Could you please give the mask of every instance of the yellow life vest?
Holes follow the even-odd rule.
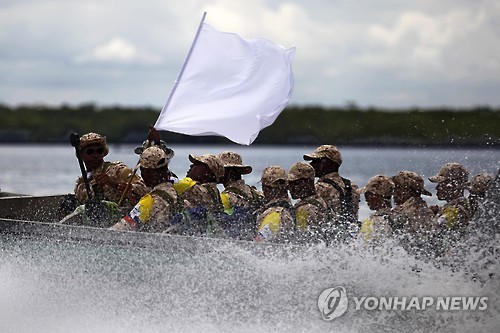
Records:
[[[266,215],[262,221],[258,229],[259,233],[266,239],[270,236],[275,234],[279,232],[280,228],[281,220],[281,214],[278,212],[274,211]]]
[[[229,215],[232,215],[234,211],[234,206],[233,208],[229,200],[229,194],[227,193],[220,193],[220,197],[223,205],[224,212]]]
[[[196,181],[195,181],[189,177],[186,177],[182,179],[177,183],[174,183],[173,186],[179,195],[181,195],[188,189],[196,184]]]
[[[154,198],[149,194],[147,194],[141,198],[134,208],[131,213],[131,215],[135,213],[137,218],[139,219],[141,223],[145,223],[150,219],[151,215],[151,211],[154,203]],[[133,218],[136,216],[130,216]]]
[[[439,216],[438,221],[439,224],[443,224],[449,229],[451,229],[455,227],[459,218],[459,211],[457,207],[451,206],[444,209],[443,213]]]
[[[367,218],[362,221],[362,224],[360,230],[362,236],[365,242],[369,242],[372,239],[373,235],[373,228],[374,222],[370,219]]]
[[[299,208],[296,212],[296,224],[297,228],[302,230],[307,229],[308,225],[308,222],[309,214],[307,210]]]

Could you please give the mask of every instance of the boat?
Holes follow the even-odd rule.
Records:
[[[65,214],[60,209],[62,201],[69,195],[61,195],[32,196],[28,195],[0,192],[4,194],[0,198],[0,218],[7,219],[13,219],[44,222],[55,222],[60,220],[62,214]]]
[[[58,222],[67,214],[61,206],[68,194],[63,195],[31,196],[13,196],[0,198],[0,237],[9,237],[15,239],[21,239],[25,238],[56,242],[88,243],[98,245],[153,249],[165,251],[172,253],[206,253],[209,249],[218,250],[234,246],[260,255],[286,255],[297,246],[272,243],[260,243],[224,238],[188,236],[167,234],[130,231],[117,231],[89,226],[62,224]]]
[[[168,250],[173,252],[180,251],[196,253],[197,252],[206,252],[208,248],[216,249],[225,248],[224,245],[235,244],[240,248],[261,254],[281,254],[285,255],[304,249],[304,245],[255,242],[224,238],[188,236],[163,233],[153,233],[130,231],[117,231],[89,226],[62,224],[58,222],[70,212],[63,204],[72,194],[39,196],[19,195],[0,197],[0,237],[4,236],[18,238],[37,238],[52,241],[63,241],[89,243],[100,245],[120,246]],[[500,172],[496,177],[486,196],[485,200],[471,222],[470,231],[477,235],[483,235],[479,238],[487,243],[498,233],[500,220],[498,219],[500,206],[497,201],[500,196]]]
[[[13,193],[9,192],[5,192],[0,189],[0,198],[8,197],[21,196],[28,196],[24,194]]]

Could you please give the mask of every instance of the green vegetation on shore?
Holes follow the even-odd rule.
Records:
[[[397,109],[361,108],[351,105],[342,107],[327,108],[319,106],[290,106],[284,110],[275,123],[261,132],[254,144],[315,144],[362,145],[463,146],[500,146],[500,108],[478,107],[465,109],[439,108],[426,108]],[[161,110],[150,107],[99,107],[93,104],[54,107],[34,105],[12,107],[0,104],[0,142],[44,143],[55,142],[68,142],[70,132],[82,134],[93,131],[107,136],[109,142],[132,143],[142,142],[145,138],[150,124],[154,124]],[[162,136],[168,143],[227,143],[231,141],[221,137],[194,137],[162,131]]]

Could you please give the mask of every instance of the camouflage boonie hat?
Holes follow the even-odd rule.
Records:
[[[436,183],[442,182],[448,180],[453,180],[465,185],[467,184],[469,174],[468,170],[462,165],[457,163],[447,163],[442,167],[437,175],[428,178],[431,182]]]
[[[424,181],[422,177],[416,173],[411,171],[401,171],[396,175],[391,177],[392,181],[394,182],[395,186],[399,186],[412,189],[423,195],[432,196],[432,194],[424,188]]]
[[[214,174],[216,178],[217,182],[218,182],[223,179],[224,173],[224,168],[223,163],[219,157],[215,155],[211,154],[208,154],[197,156],[189,154],[189,160],[193,163],[202,163],[207,165]]]
[[[223,164],[225,168],[237,168],[241,174],[248,174],[252,172],[252,167],[248,165],[243,165],[242,161],[242,157],[238,153],[230,151],[226,151],[219,154],[219,157]]]
[[[105,150],[102,156],[106,156],[109,152],[109,148],[107,144],[106,137],[96,133],[91,132],[86,134],[85,134],[80,138],[80,142],[79,147],[80,147],[80,151],[82,151],[87,147],[94,144],[98,144],[102,145]]]
[[[273,187],[283,187],[287,186],[287,173],[282,167],[278,166],[269,166],[264,169],[261,177],[261,181],[262,185]]]
[[[336,146],[330,145],[321,145],[312,153],[303,155],[303,159],[306,160],[310,160],[323,158],[327,158],[341,166],[342,162],[342,158],[340,152]]]
[[[153,169],[157,169],[168,165],[170,160],[164,150],[157,146],[153,146],[148,148],[143,151],[140,157],[139,163],[142,168]]]
[[[474,194],[481,194],[485,193],[488,187],[493,180],[494,179],[493,175],[486,173],[482,173],[475,175],[470,182],[469,191]]]
[[[156,146],[159,147],[164,150],[166,154],[166,158],[170,160],[174,157],[175,153],[174,153],[173,149],[169,148],[163,140],[161,140],[158,142],[153,142],[154,145],[151,145],[152,141],[151,143],[149,140],[145,140],[147,141],[144,141],[142,146],[137,147],[134,149],[134,153],[140,155],[142,154],[144,150],[151,146]]]
[[[357,192],[364,193],[369,192],[385,197],[389,197],[393,195],[395,185],[393,181],[390,177],[383,175],[377,175],[370,178],[366,186],[362,188]]]
[[[315,171],[313,167],[309,164],[304,162],[298,162],[294,164],[293,164],[289,170],[288,173],[288,181],[293,181],[301,179],[310,179],[314,180],[315,176]]]

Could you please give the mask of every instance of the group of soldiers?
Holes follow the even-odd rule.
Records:
[[[424,187],[424,181],[422,176],[412,171],[401,171],[393,176],[378,175],[371,178],[367,184],[360,192],[364,193],[367,204],[373,212],[370,216],[362,222],[360,233],[366,243],[375,245],[381,243],[389,237],[396,237],[409,252],[426,257],[446,256],[452,253],[457,243],[467,235],[470,221],[485,198],[488,187],[494,179],[493,175],[486,173],[477,174],[469,180],[469,172],[463,165],[456,163],[446,163],[435,176],[429,177],[429,181],[436,184],[436,193],[438,200],[443,201],[442,205],[429,206],[422,196],[433,196]],[[465,197],[465,190],[469,190],[469,195]],[[391,204],[391,197],[395,204],[394,208]]]
[[[443,206],[428,206],[422,196],[432,195],[424,187],[424,179],[413,171],[402,171],[393,176],[376,175],[362,189],[338,173],[343,160],[339,149],[332,145],[321,145],[314,152],[303,155],[303,160],[294,164],[287,170],[279,166],[266,166],[261,175],[261,190],[246,184],[242,176],[252,172],[252,167],[243,163],[241,155],[228,151],[219,154],[189,155],[191,164],[185,178],[179,179],[168,167],[174,153],[161,139],[159,133],[151,127],[144,145],[134,151],[140,155],[137,169],[133,170],[123,163],[103,161],[109,150],[105,136],[94,133],[85,134],[80,139],[79,149],[87,170],[86,180],[80,176],[76,182],[75,197],[79,203],[90,207],[89,197],[106,202],[108,220],[102,226],[114,230],[157,232],[185,235],[224,237],[245,240],[296,243],[324,242],[328,244],[350,241],[360,236],[369,246],[378,244],[388,237],[399,236],[410,250],[425,248],[432,244],[439,247],[440,256],[463,236],[469,221],[494,176],[480,173],[469,182],[469,174],[465,167],[456,163],[449,163],[443,166],[436,176],[428,178],[436,185],[437,198],[446,202]],[[359,201],[362,194],[373,213],[365,220],[358,221]],[[468,197],[463,196],[467,188],[470,193]],[[140,177],[136,172],[140,167]]]

